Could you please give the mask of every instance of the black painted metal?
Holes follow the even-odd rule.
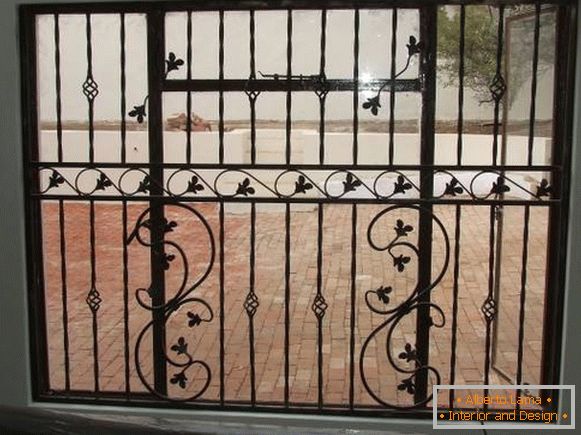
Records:
[[[493,292],[497,238],[496,210],[506,205],[525,207],[517,381],[522,380],[522,372],[530,207],[548,207],[550,218],[544,348],[543,383],[557,383],[560,342],[566,209],[568,196],[572,69],[575,27],[573,2],[558,0],[559,27],[568,31],[558,32],[553,153],[550,165],[532,165],[540,6],[537,2],[527,165],[497,163],[502,103],[507,86],[503,75],[504,7],[531,1],[451,1],[446,4],[461,4],[459,47],[460,54],[456,165],[434,165],[437,6],[444,3],[436,0],[398,1],[297,0],[225,2],[193,2],[112,3],[26,6],[22,8],[22,72],[28,243],[34,398],[43,400],[208,409],[278,411],[314,413],[427,417],[432,384],[441,382],[440,372],[446,368],[430,366],[430,330],[445,325],[445,313],[430,297],[447,272],[451,254],[454,258],[450,380],[455,381],[459,298],[462,206],[481,205],[490,209],[489,293],[482,306],[486,330],[485,383],[489,382],[491,342],[497,304]],[[257,385],[254,318],[261,308],[256,284],[257,243],[257,203],[284,203],[284,397],[282,402],[262,401]],[[291,230],[292,204],[316,203],[317,220],[316,290],[310,302],[317,329],[317,402],[303,403],[292,401],[291,366]],[[496,73],[489,84],[494,110],[492,165],[463,166],[465,4],[490,4],[500,16],[497,41]],[[123,245],[124,392],[105,392],[100,385],[98,337],[99,309],[104,302],[97,289],[96,205],[103,201],[122,203]],[[325,208],[337,204],[351,204],[348,370],[348,402],[331,404],[325,397],[326,330],[332,320],[324,315],[333,302],[326,291],[324,277]],[[243,306],[248,320],[249,401],[226,399],[228,377],[224,362],[227,357],[226,317],[225,206],[229,203],[246,203],[250,206],[249,286]],[[70,384],[68,305],[65,230],[67,202],[89,203],[91,285],[86,299],[92,318],[94,390],[76,391]],[[120,14],[121,155],[119,163],[95,163],[93,107],[100,91],[92,73],[91,16],[96,13]],[[89,163],[63,161],[61,107],[60,14],[81,13],[86,16],[87,74],[82,90],[88,102]],[[42,202],[58,200],[65,360],[65,390],[51,391],[48,371],[42,247]],[[54,15],[55,73],[58,161],[39,160],[35,20],[37,13]],[[216,256],[219,292],[219,369],[195,358],[184,337],[166,344],[166,324],[184,305],[197,307],[187,312],[188,327],[214,321],[214,309],[194,292],[214,270]],[[164,211],[169,207],[180,207],[206,230],[210,255],[204,272],[191,287],[184,284],[174,296],[166,297],[166,276],[175,258],[188,266],[188,254],[178,243],[166,241],[166,233],[179,228],[179,222],[168,221]],[[392,8],[392,28],[390,77],[361,82],[359,67],[361,22],[360,8]],[[389,305],[389,282],[374,290],[361,289],[357,284],[358,250],[364,248],[385,252],[400,273],[410,261],[417,262],[417,282],[399,306]],[[284,164],[263,164],[256,156],[256,104],[262,92],[284,92],[286,109]],[[148,93],[142,103],[126,114],[126,14],[138,11],[147,15]],[[420,163],[416,165],[395,165],[395,92],[418,92],[422,99]],[[318,164],[292,164],[292,97],[295,92],[313,92],[319,101]],[[353,118],[352,164],[328,164],[325,129],[327,95],[342,91],[352,92]],[[256,67],[255,10],[286,11],[286,71],[262,73]],[[218,93],[218,163],[197,164],[191,124],[192,99],[198,91]],[[225,92],[246,92],[250,111],[250,163],[225,163],[224,132]],[[327,78],[326,64],[329,57],[327,28],[328,10],[353,9],[353,79]],[[320,11],[320,55],[318,75],[293,74],[293,10],[308,9]],[[192,16],[202,10],[218,11],[218,79],[193,79]],[[225,12],[230,9],[249,12],[250,74],[247,80],[224,79]],[[389,92],[388,164],[359,164],[359,116],[362,110],[378,116],[385,92]],[[182,164],[164,162],[162,98],[165,91],[186,93],[186,162]],[[151,313],[151,321],[137,333],[137,341],[131,350],[129,319],[129,245],[134,243],[150,251],[151,281],[149,288],[135,290],[138,306]],[[386,333],[386,362],[398,375],[398,390],[409,395],[408,403],[388,401],[369,379],[366,364],[371,343]],[[126,163],[126,115],[148,124],[149,161],[139,163]],[[165,59],[165,14],[168,10],[187,12],[185,62],[171,51]],[[421,32],[400,43],[396,37],[399,10],[418,8]],[[417,228],[399,218],[387,246],[375,238],[374,229],[390,216],[398,216],[405,211],[417,215]],[[382,323],[368,334],[357,349],[357,303],[382,318]],[[358,205],[379,204],[383,206],[367,227],[367,246],[358,246]],[[416,340],[397,350],[391,339],[402,319],[415,317]],[[172,397],[167,383],[185,389],[189,381],[186,371],[195,366],[201,371],[202,385],[186,397]],[[447,228],[437,216],[435,205],[456,208],[453,253]],[[219,232],[216,243],[211,225],[195,204],[218,203]],[[512,176],[511,172],[547,172],[550,176],[532,189]],[[444,262],[437,271],[431,260],[436,231],[441,237]],[[134,222],[128,220],[128,203],[147,202],[148,206]],[[359,384],[378,405],[360,405],[354,391]],[[152,368],[142,359],[143,341],[152,335]],[[134,368],[147,393],[131,391],[130,376]],[[495,179],[487,193],[477,191],[474,184],[492,174]],[[420,60],[418,78],[401,79],[417,56]],[[219,384],[218,400],[206,400],[204,394],[217,377]],[[238,186],[233,190],[222,183],[226,175],[238,177]],[[170,73],[186,64],[186,79],[175,79]],[[458,181],[459,173],[474,172],[469,184]],[[129,174],[141,178],[138,187],[128,182]],[[396,71],[396,58],[406,59],[403,69]],[[444,189],[434,188],[437,176],[444,181]],[[376,92],[361,103],[362,91]],[[394,180],[386,191],[381,182],[387,179]],[[417,231],[417,244],[406,237]],[[506,197],[509,192],[518,192],[522,197]],[[166,254],[168,245],[179,254]],[[276,174],[274,182],[263,174]],[[153,381],[144,373],[153,371]]]
[[[569,198],[572,131],[572,115],[574,101],[570,86],[574,82],[575,68],[575,47],[578,29],[576,23],[578,11],[577,4],[568,7],[559,7],[557,13],[557,26],[559,30],[556,35],[555,90],[553,104],[553,111],[556,122],[553,131],[553,143],[562,145],[552,147],[551,164],[562,165],[564,171],[554,177],[555,188],[551,192],[551,196]],[[543,330],[543,353],[544,357],[540,382],[548,384],[559,379],[562,333],[565,274],[568,214],[569,202],[565,200],[549,208],[549,233],[547,243],[547,263],[544,325],[551,325]],[[551,410],[557,410],[559,405],[552,403]],[[557,392],[552,391],[545,394],[555,396]]]
[[[150,220],[153,224],[149,227],[151,240],[151,280],[152,326],[153,348],[157,356],[154,360],[154,391],[162,396],[167,393],[167,374],[166,359],[159,356],[165,356],[166,350],[165,311],[162,307],[166,305],[165,290],[165,272],[163,263],[166,255],[164,241],[165,227],[164,206],[154,198],[150,202]],[[159,84],[164,74],[164,62],[165,38],[164,31],[165,21],[162,12],[149,12],[147,19],[148,75],[149,120],[148,125],[149,149],[149,161],[163,162],[163,132],[160,126],[163,122],[162,107],[162,95]],[[159,184],[163,182],[164,176],[162,167],[151,168],[147,176],[149,188],[149,192],[153,195],[162,194]],[[138,352],[136,346],[136,362],[138,357]]]

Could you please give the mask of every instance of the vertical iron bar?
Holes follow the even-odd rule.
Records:
[[[326,97],[324,93],[319,96],[320,121],[319,126],[319,163],[324,165],[325,155],[325,151],[324,147],[325,143],[325,101]],[[327,10],[323,9],[321,12],[321,24],[320,47],[320,76],[321,80],[325,80],[326,51],[326,37],[327,15]]]
[[[460,27],[459,52],[458,91],[458,108],[457,131],[457,166],[462,164],[463,140],[463,116],[464,94],[465,55],[465,26],[466,16],[465,5],[460,5]],[[452,389],[449,391],[453,394],[454,390]]]
[[[255,260],[256,238],[256,206],[254,202],[251,203],[250,230],[250,260],[249,294],[255,294]],[[250,383],[251,391],[251,403],[254,407],[256,403],[256,384],[255,361],[254,324],[254,311],[248,312],[249,316]],[[249,94],[251,125],[250,137],[251,141],[251,164],[256,164],[256,109],[255,105],[258,94],[251,92]],[[250,49],[250,79],[255,79],[256,75],[255,62],[255,14],[254,10],[250,10],[249,15],[249,29],[250,35],[249,39]]]
[[[61,115],[62,111],[61,96],[61,82],[60,59],[60,32],[59,15],[54,13],[54,34],[55,52],[54,56],[55,62],[55,81],[56,103],[56,114],[57,144],[58,162],[63,162],[62,132],[62,124]]]
[[[501,237],[502,225],[499,226],[499,234],[498,241],[495,235],[495,228],[497,217],[497,212],[500,218],[502,211],[502,207],[490,206],[490,212],[489,253],[489,261],[488,294],[482,309],[485,317],[486,330],[485,345],[484,380],[484,384],[488,385],[489,383],[491,364],[493,358],[492,351],[493,329],[496,316],[496,301],[495,286],[497,275],[495,267],[500,267],[500,263],[495,265],[496,250],[500,256],[502,239]],[[506,85],[502,76],[504,33],[504,5],[499,5],[498,10],[497,53],[496,54],[496,71],[494,80],[492,86],[496,85],[497,89],[493,89],[494,111],[493,133],[492,156],[492,163],[496,166],[498,158],[498,138],[500,127],[500,111],[501,103],[505,95]],[[499,185],[504,182],[504,178],[499,178]],[[484,389],[484,395],[488,395],[488,389]],[[484,409],[488,410],[488,405],[484,403]]]
[[[289,408],[289,398],[290,354],[290,274],[291,265],[290,252],[291,247],[290,242],[290,216],[291,210],[289,202],[285,203],[285,327],[284,350],[285,355],[284,368],[284,401],[285,407]],[[292,112],[292,94],[289,88],[286,93],[286,164],[290,166],[291,158],[291,152]],[[293,14],[291,8],[287,12],[287,81],[290,83],[292,72],[292,44]]]
[[[259,94],[252,92],[249,93],[251,128],[250,134],[251,136],[251,148],[250,150],[251,164],[256,164],[256,99]],[[250,49],[250,79],[252,80],[256,79],[255,57],[255,13],[253,9],[249,13],[250,17],[249,28],[250,35],[249,39]]]
[[[353,164],[358,165],[358,119],[359,97],[359,39],[360,17],[359,9],[354,9],[354,32],[353,55],[353,78],[354,82],[353,101]]]
[[[92,69],[92,39],[91,16],[88,12],[86,15],[86,34],[87,42],[86,46],[87,68],[87,78],[93,80]],[[90,163],[94,163],[94,102],[93,98],[88,98],[88,112],[89,134],[89,159]]]
[[[124,341],[124,376],[126,397],[130,399],[130,354],[129,345],[130,341],[129,330],[129,309],[128,256],[127,241],[128,235],[127,226],[128,222],[127,207],[127,202],[123,200],[122,207],[123,266],[123,309]],[[125,13],[120,13],[120,67],[121,71],[120,84],[121,100],[120,104],[121,108],[121,124],[120,128],[121,140],[121,162],[126,163],[126,45]]]
[[[256,237],[256,207],[254,202],[251,203],[250,228],[250,237],[249,276],[249,294],[255,294],[255,259]],[[255,407],[256,401],[256,386],[255,363],[254,331],[254,321],[253,323],[254,312],[248,312],[249,316],[249,347],[250,371],[251,405]]]
[[[496,72],[495,79],[500,79],[504,82],[502,78],[503,39],[504,31],[504,5],[500,5],[498,8],[499,13],[498,24],[497,43],[496,66]],[[497,165],[498,147],[498,137],[500,124],[499,121],[502,96],[501,94],[499,98],[494,98],[494,114],[493,133],[492,156],[492,164]]]
[[[291,8],[287,12],[287,83],[289,84],[289,88],[286,93],[286,158],[285,160],[287,165],[290,165],[291,159],[291,140],[292,118],[291,109],[292,111],[292,94],[290,87],[292,72],[292,42],[293,20],[293,14]]]
[[[126,39],[125,18],[125,14],[121,12],[120,17],[120,68],[121,72],[120,81],[120,87],[121,99],[120,103],[121,113],[121,122],[120,126],[121,136],[121,162],[126,163]]]
[[[192,161],[192,138],[191,136],[192,132],[191,128],[192,118],[192,98],[191,91],[188,91],[186,97],[186,109],[187,113],[186,134],[186,161],[189,165]],[[187,27],[186,31],[187,35],[187,79],[191,81],[192,75],[192,11],[187,11]]]
[[[538,1],[535,6],[535,16],[533,50],[532,72],[531,85],[531,97],[529,121],[528,155],[527,165],[532,166],[533,162],[534,131],[535,127],[536,109],[537,79],[538,62],[539,54],[539,44],[540,22],[541,5]]]
[[[224,163],[224,93],[220,84],[219,97],[219,162],[220,164]],[[224,79],[224,11],[220,9],[219,14],[219,54],[218,58],[219,66],[219,79],[221,85]]]
[[[22,131],[24,150],[24,164],[23,169],[25,188],[28,194],[25,199],[27,233],[26,243],[28,280],[30,284],[28,291],[29,302],[28,307],[29,326],[32,333],[30,347],[32,370],[32,397],[37,399],[41,393],[47,392],[50,386],[49,380],[46,317],[45,287],[43,261],[43,234],[41,201],[32,197],[30,193],[39,188],[39,176],[37,171],[30,170],[30,162],[39,161],[37,66],[36,55],[37,51],[36,22],[34,15],[24,8],[20,9],[20,22],[21,36],[20,43],[22,80],[21,87],[23,97],[22,114]]]
[[[423,77],[422,95],[421,144],[420,164],[422,168],[420,172],[420,198],[430,198],[433,194],[433,174],[429,167],[433,165],[434,154],[436,84],[437,16],[437,6],[427,6],[420,10],[420,40],[425,42],[425,47],[422,53],[420,66]],[[425,204],[419,214],[418,250],[421,254],[419,259],[418,270],[418,288],[421,290],[429,287],[431,283],[432,261],[432,237],[433,233],[432,204]],[[416,346],[418,360],[422,367],[429,364],[429,335],[431,323],[430,307],[426,304],[430,302],[431,292],[427,290],[418,298],[418,302],[425,304],[418,307],[416,321],[417,341]],[[420,370],[416,378],[416,390],[414,394],[415,403],[425,400],[427,396],[428,375],[426,370]]]
[[[522,368],[524,349],[524,330],[526,295],[527,278],[528,256],[529,223],[530,219],[530,206],[526,205],[524,212],[523,241],[521,276],[521,290],[520,299],[519,322],[518,347],[517,360],[516,384],[521,386],[523,372]],[[521,391],[519,388],[516,392],[517,398],[520,397]],[[517,403],[517,410],[520,410],[520,404]]]
[[[70,370],[69,347],[68,314],[68,306],[67,269],[65,231],[65,224],[64,201],[59,199],[59,222],[60,244],[61,272],[61,279],[62,291],[61,295],[62,301],[63,342],[65,378],[65,390],[70,391]]]
[[[520,301],[519,324],[518,346],[517,359],[516,382],[519,386],[522,382],[523,369],[522,371],[524,343],[524,330],[527,276],[529,226],[530,214],[530,207],[525,205],[524,216],[523,243],[521,278],[521,290]],[[531,83],[531,97],[529,121],[528,154],[527,164],[532,167],[535,123],[536,119],[536,99],[539,42],[541,5],[537,2],[535,6],[535,16],[533,48],[532,74]],[[515,391],[518,398],[521,394],[521,389]],[[517,403],[517,410],[520,410],[520,404]]]
[[[100,392],[99,373],[99,353],[97,312],[99,308],[99,293],[96,287],[96,268],[95,205],[94,200],[89,200],[89,232],[90,264],[90,289],[87,298],[87,302],[92,314],[93,366],[94,388],[96,393]],[[89,154],[89,160],[92,165],[94,162],[94,94],[92,97],[89,92],[85,92],[88,103],[88,112]],[[93,81],[92,68],[92,40],[91,13],[86,13],[86,46],[87,68],[87,81]]]
[[[349,365],[350,369],[349,396],[349,408],[354,409],[354,395],[355,373],[355,333],[356,311],[356,292],[357,288],[356,284],[357,266],[357,205],[353,203],[351,220],[352,224],[351,233],[351,275],[350,279],[351,283],[351,293],[350,302],[351,306],[350,313],[350,358]]]
[[[456,362],[457,342],[458,320],[458,308],[459,286],[460,251],[461,223],[461,206],[456,204],[455,217],[455,232],[454,255],[453,286],[452,324],[451,329],[452,329],[451,346],[450,371],[450,385],[455,385]],[[454,408],[454,400],[455,398],[454,389],[450,389],[449,396],[449,404],[450,408]]]
[[[349,406],[352,410],[354,406],[355,355],[355,339],[356,303],[357,243],[357,205],[353,203],[351,221],[352,225],[351,230],[351,274],[350,279],[351,283],[350,308],[350,326],[349,359]],[[358,87],[359,73],[359,41],[360,19],[359,9],[355,9],[354,14],[354,42],[353,53],[354,57],[353,72],[353,78],[355,83],[355,87],[353,95],[353,164],[357,166],[358,158],[358,129],[359,123],[358,119],[359,101],[359,91]]]
[[[68,293],[67,282],[66,245],[64,201],[59,199],[59,208],[58,206],[59,220],[60,254],[61,264],[61,286],[62,312],[63,334],[64,365],[65,373],[65,391],[70,391],[70,369],[69,346],[68,315]],[[60,52],[60,36],[59,15],[54,13],[54,31],[55,53],[55,81],[56,103],[56,117],[57,121],[56,126],[57,132],[58,161],[63,162],[62,132],[61,111],[62,113],[61,98]]]
[[[130,341],[129,326],[129,285],[128,256],[127,242],[128,236],[127,226],[128,222],[128,218],[127,201],[123,201],[122,206],[122,220],[123,230],[122,234],[123,238],[123,297],[124,347],[124,365],[125,387],[125,392],[128,399],[130,398],[130,354],[129,345]]]
[[[450,384],[455,385],[457,341],[458,319],[459,274],[460,258],[461,215],[461,206],[457,204],[455,212],[455,233],[454,256],[453,285],[453,294],[452,317],[450,373]],[[457,140],[457,165],[461,166],[462,162],[463,142],[463,116],[464,94],[465,50],[465,28],[466,14],[465,5],[460,5],[459,65],[458,76],[459,83],[458,96]],[[449,394],[449,405],[452,410],[454,407],[455,389],[450,389]]]
[[[557,12],[555,51],[555,72],[553,106],[553,116],[554,124],[552,140],[551,164],[564,168],[562,172],[554,171],[551,178],[552,187],[551,198],[560,198],[561,202],[554,203],[549,209],[549,217],[547,247],[546,290],[544,304],[543,324],[551,327],[544,327],[542,348],[543,362],[541,372],[541,384],[556,384],[559,380],[559,374],[562,340],[565,273],[564,269],[567,243],[567,225],[570,171],[571,160],[570,151],[572,136],[572,118],[574,103],[574,94],[571,90],[571,86],[574,82],[577,33],[577,17],[578,7],[574,4],[559,6]],[[544,404],[547,396],[558,397],[558,392],[544,390],[541,394]],[[554,400],[548,408],[554,411],[558,409],[558,402]]]
[[[317,239],[317,296],[322,298],[322,287],[323,283],[322,278],[323,256],[323,205],[318,203],[318,216]],[[324,314],[324,310],[322,315],[317,315],[317,336],[318,354],[317,358],[318,376],[318,408],[322,410],[323,402],[323,340],[322,323]]]
[[[494,294],[495,260],[495,233],[496,211],[496,206],[490,206],[489,229],[489,238],[488,283],[488,290],[487,301],[494,303]],[[492,324],[495,318],[495,310],[494,308],[490,314],[485,314],[486,329],[485,346],[484,380],[485,385],[489,385],[491,355]],[[484,389],[484,396],[488,396],[488,389]],[[484,404],[484,410],[488,409],[488,405]]]
[[[390,108],[389,131],[389,165],[393,165],[394,161],[394,151],[395,147],[394,140],[395,116],[395,104],[396,94],[393,88],[390,91]],[[391,58],[391,80],[395,80],[396,72],[397,41],[398,12],[397,8],[392,8],[392,23]]]
[[[290,205],[287,201],[285,205],[285,327],[284,350],[285,355],[284,368],[284,376],[285,380],[284,387],[284,399],[285,407],[289,407],[289,384],[290,368],[289,370],[290,360],[289,350],[290,344],[290,270],[291,266],[290,259]]]
[[[225,350],[225,339],[224,335],[225,319],[225,309],[224,272],[224,223],[224,203],[220,201],[219,208],[219,241],[220,245],[219,270],[219,275],[220,321],[220,394],[220,406],[224,405],[225,384],[224,379],[225,372],[224,368]]]
[[[151,187],[150,192],[151,196],[163,196],[163,143],[163,124],[161,83],[164,78],[165,68],[164,56],[165,48],[165,26],[164,13],[160,11],[149,11],[147,17],[148,76],[148,106],[149,120],[148,124],[149,154],[150,163],[155,164],[150,168]],[[159,199],[152,198],[150,202],[150,219],[152,224],[150,229],[151,245],[151,284],[153,291],[152,306],[162,307],[165,303],[165,272],[162,262],[164,254],[164,205]],[[166,344],[165,317],[163,308],[153,309],[153,340],[154,388],[160,394],[167,394],[167,370],[165,356]]]
[[[89,211],[90,219],[90,266],[91,272],[90,276],[91,284],[91,292],[96,289],[96,257],[95,242],[96,244],[95,235],[95,205],[93,199],[89,203],[90,207]],[[93,349],[93,360],[95,393],[100,391],[99,378],[99,354],[98,331],[97,310],[92,308],[92,327]]]
[[[323,204],[318,204],[317,249],[317,294],[313,305],[313,309],[317,318],[317,337],[318,353],[317,357],[318,377],[318,408],[322,410],[323,404],[323,341],[322,324],[325,310],[321,310],[321,303],[325,304],[322,293],[323,239]],[[319,95],[320,114],[319,131],[319,163],[323,166],[325,159],[325,110],[326,92],[322,88]],[[326,80],[325,72],[326,60],[326,38],[327,16],[327,9],[322,9],[321,14],[320,55],[320,77],[323,82]]]

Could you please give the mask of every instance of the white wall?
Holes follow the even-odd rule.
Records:
[[[96,15],[92,17],[93,73],[100,92],[95,101],[95,120],[120,120],[120,45],[119,38],[120,20],[118,16]],[[64,120],[87,120],[87,104],[81,89],[86,76],[87,64],[86,58],[85,17],[81,15],[65,15],[60,18],[60,35],[62,90],[62,116]],[[361,79],[390,78],[391,11],[361,10],[360,57],[359,67]],[[284,73],[286,69],[286,12],[256,12],[256,68],[266,73]],[[129,13],[126,17],[127,97],[128,110],[142,102],[147,92],[146,41],[145,16]],[[326,72],[329,78],[352,78],[353,15],[352,11],[328,11]],[[320,12],[312,11],[295,11],[293,18],[293,73],[316,74],[319,69]],[[204,12],[193,15],[193,78],[218,78],[218,13]],[[225,57],[224,72],[226,78],[247,79],[249,74],[249,15],[245,12],[225,12]],[[55,121],[54,48],[54,16],[43,16],[38,19],[39,52],[40,119],[48,121]],[[186,60],[186,13],[172,13],[166,17],[166,47],[180,58]],[[406,44],[410,35],[419,36],[417,11],[400,9],[398,17],[398,35],[397,70],[403,69],[407,55]],[[257,107],[259,119],[285,119],[284,94],[259,96]],[[439,80],[437,107],[437,119],[455,119],[457,115],[457,91],[454,87],[445,88]],[[350,119],[352,115],[352,93],[341,93],[328,96],[327,119]],[[293,96],[293,120],[318,120],[318,105],[314,94]],[[193,111],[207,120],[218,119],[218,101],[216,93],[194,94]],[[470,90],[465,90],[464,119],[492,119],[492,106],[480,103]],[[396,106],[397,119],[418,119],[420,115],[418,94],[398,94]],[[241,93],[237,96],[227,96],[226,119],[248,119],[248,99]],[[164,101],[164,116],[186,111],[184,94],[166,94]],[[382,98],[384,108],[378,118],[360,109],[360,120],[387,119],[389,95],[385,92]],[[550,78],[539,80],[539,100],[547,95]],[[537,108],[538,119],[550,117],[551,106],[540,104]],[[527,107],[517,107],[511,118],[524,120],[528,115]],[[417,78],[417,61],[401,78]],[[168,78],[186,78],[186,69],[182,66],[180,70],[171,72]],[[361,101],[372,95],[367,92],[361,95]],[[530,86],[523,84],[525,92]]]
[[[285,131],[281,129],[261,129],[256,131],[257,164],[284,164]],[[291,164],[317,164],[319,160],[319,133],[313,130],[293,130],[291,138],[292,155]],[[358,138],[359,164],[380,164],[389,160],[387,155],[389,136],[385,133],[359,133]],[[463,139],[463,165],[486,165],[491,163],[493,139],[491,135],[464,134]],[[352,164],[352,133],[325,133],[325,163],[330,164]],[[238,129],[224,134],[225,152],[225,163],[250,163],[250,130]],[[193,163],[218,163],[218,132],[192,132]],[[96,131],[94,138],[95,162],[119,162],[121,144],[118,131]],[[395,149],[395,164],[420,164],[420,134],[396,133],[394,137]],[[75,162],[88,162],[88,132],[75,130],[63,132],[63,151],[64,161]],[[132,163],[148,163],[148,136],[146,131],[129,131],[126,138],[127,162]],[[164,136],[164,160],[169,163],[185,163],[186,132],[165,131]],[[444,165],[456,164],[457,135],[453,134],[435,134],[435,164]],[[506,165],[527,165],[528,136],[508,136],[506,147],[507,151]],[[40,158],[44,161],[57,161],[57,138],[55,130],[43,130],[40,137],[41,153]],[[549,164],[550,138],[536,137],[533,144],[533,165]]]

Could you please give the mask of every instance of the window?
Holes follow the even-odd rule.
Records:
[[[291,9],[256,2],[23,6],[29,256],[35,398],[45,400],[173,406],[331,413],[348,411],[360,415],[429,415],[433,384],[557,383],[561,303],[568,172],[571,48],[568,5],[445,5],[366,2],[354,10],[349,2],[296,2]],[[449,407],[458,407],[453,392],[444,399]]]

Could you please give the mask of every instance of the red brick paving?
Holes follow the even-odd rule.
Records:
[[[260,304],[254,316],[257,402],[284,401],[284,213],[264,211],[257,205],[256,292]],[[350,331],[351,205],[332,205],[324,207],[323,268],[323,294],[329,306],[323,320],[323,398],[325,403],[349,403],[349,345]],[[290,401],[316,403],[318,382],[317,359],[317,321],[311,307],[316,291],[317,212],[313,210],[291,213]],[[125,391],[123,258],[121,204],[96,203],[96,286],[103,301],[98,312],[99,382],[102,391]],[[480,308],[488,292],[488,207],[464,206],[462,212],[456,375],[455,383],[483,383],[485,344],[485,322]],[[249,213],[225,214],[225,397],[226,401],[250,400],[248,321],[243,305],[249,286]],[[90,286],[89,233],[88,204],[78,202],[65,204],[70,380],[72,390],[94,389],[93,371],[92,316],[85,300]],[[401,274],[396,271],[387,253],[372,250],[365,236],[370,221],[382,205],[358,205],[354,400],[357,405],[376,404],[362,385],[358,358],[363,341],[386,317],[372,313],[363,301],[365,292],[383,285],[393,286],[390,305],[403,301],[415,284],[416,260],[412,260]],[[497,321],[499,326],[497,365],[512,376],[516,369],[521,267],[523,209],[507,206],[503,240],[502,293]],[[170,317],[167,326],[167,348],[185,336],[190,353],[208,364],[212,372],[210,385],[200,399],[219,399],[219,291],[218,256],[206,281],[191,294],[206,301],[213,309],[214,319],[189,329],[187,311],[208,315],[199,304],[184,306]],[[544,208],[532,208],[531,216],[525,332],[524,382],[539,383],[540,368],[547,214]],[[51,389],[64,389],[63,319],[57,203],[45,203],[43,225],[50,377]],[[134,348],[137,337],[152,315],[136,303],[135,289],[149,287],[149,250],[133,241],[129,247],[129,357],[131,391],[145,391],[134,369]],[[370,345],[364,363],[366,379],[374,391],[387,403],[411,404],[411,395],[396,388],[406,375],[396,372],[386,359],[384,329]],[[453,265],[452,259],[442,283],[432,291],[432,299],[447,315],[444,327],[430,329],[430,364],[438,370],[444,383],[450,383]],[[179,224],[167,239],[179,242],[188,257],[191,284],[208,262],[208,236],[198,221],[182,208],[168,205],[165,215]],[[415,314],[410,314],[398,325],[391,343],[392,354],[403,368],[412,367],[396,358],[407,342],[415,344]],[[417,240],[417,213],[407,210],[384,220],[375,234],[381,244],[391,239],[396,217],[416,227],[408,237]],[[185,391],[170,383],[170,394],[179,397],[194,393],[204,382],[203,370],[192,368],[187,373],[189,382]],[[183,266],[177,257],[166,274],[167,296],[173,295],[183,276]],[[436,206],[435,211],[444,224],[454,247],[454,206]],[[147,335],[139,359],[147,380],[152,381],[151,336]],[[214,203],[194,206],[204,215],[218,238],[218,210]],[[434,274],[443,263],[443,238],[435,230],[433,263]],[[133,202],[127,207],[130,227],[147,205]],[[492,374],[491,383],[506,383],[503,379]],[[168,380],[178,370],[169,367]]]

